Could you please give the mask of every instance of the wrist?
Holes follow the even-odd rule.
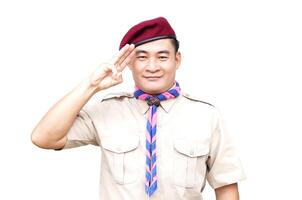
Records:
[[[91,79],[87,78],[85,79],[80,83],[79,88],[82,92],[90,97],[92,96],[99,91],[101,90],[98,87],[98,85],[93,85],[90,80]]]

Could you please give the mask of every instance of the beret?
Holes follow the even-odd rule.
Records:
[[[137,24],[130,29],[128,31],[125,35],[120,43],[119,49],[121,49],[124,45],[129,44],[133,44],[137,46],[150,42],[161,39],[169,38],[173,38],[176,39],[176,35],[173,29],[167,20],[163,17],[159,17],[150,20],[144,21],[138,24]]]

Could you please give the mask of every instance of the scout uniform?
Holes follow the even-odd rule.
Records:
[[[136,98],[133,93],[122,93],[106,95],[98,104],[86,106],[81,110],[67,135],[67,142],[64,148],[71,148],[89,144],[99,146],[102,153],[101,160],[100,199],[127,200],[143,200],[147,199],[162,200],[172,199],[177,200],[201,200],[204,187],[207,180],[213,189],[238,182],[245,177],[235,148],[231,139],[224,129],[222,120],[218,111],[214,106],[180,91],[179,97],[161,101],[157,108],[156,160],[157,168],[157,189],[152,195],[148,196],[145,191],[146,173],[145,169],[146,161],[146,124],[150,107],[146,102]],[[127,43],[133,43],[137,45],[157,39],[176,37],[173,30],[164,18],[157,18],[139,24],[130,29],[121,42],[120,49]]]

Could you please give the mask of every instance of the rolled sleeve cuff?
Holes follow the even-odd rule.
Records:
[[[241,168],[233,169],[232,169],[229,168],[224,171],[216,172],[212,172],[210,171],[207,176],[207,179],[209,183],[213,189],[216,189],[220,187],[232,184],[237,183],[246,179],[247,178],[245,174]]]

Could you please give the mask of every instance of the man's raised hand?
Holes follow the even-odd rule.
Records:
[[[131,60],[134,54],[134,49],[135,47],[132,43],[131,45],[127,44],[111,59],[111,61],[110,62],[101,64],[92,74],[90,78],[90,84],[97,87],[97,91],[98,91],[109,88],[115,85],[119,84],[123,82],[122,73],[122,72],[129,63]]]

